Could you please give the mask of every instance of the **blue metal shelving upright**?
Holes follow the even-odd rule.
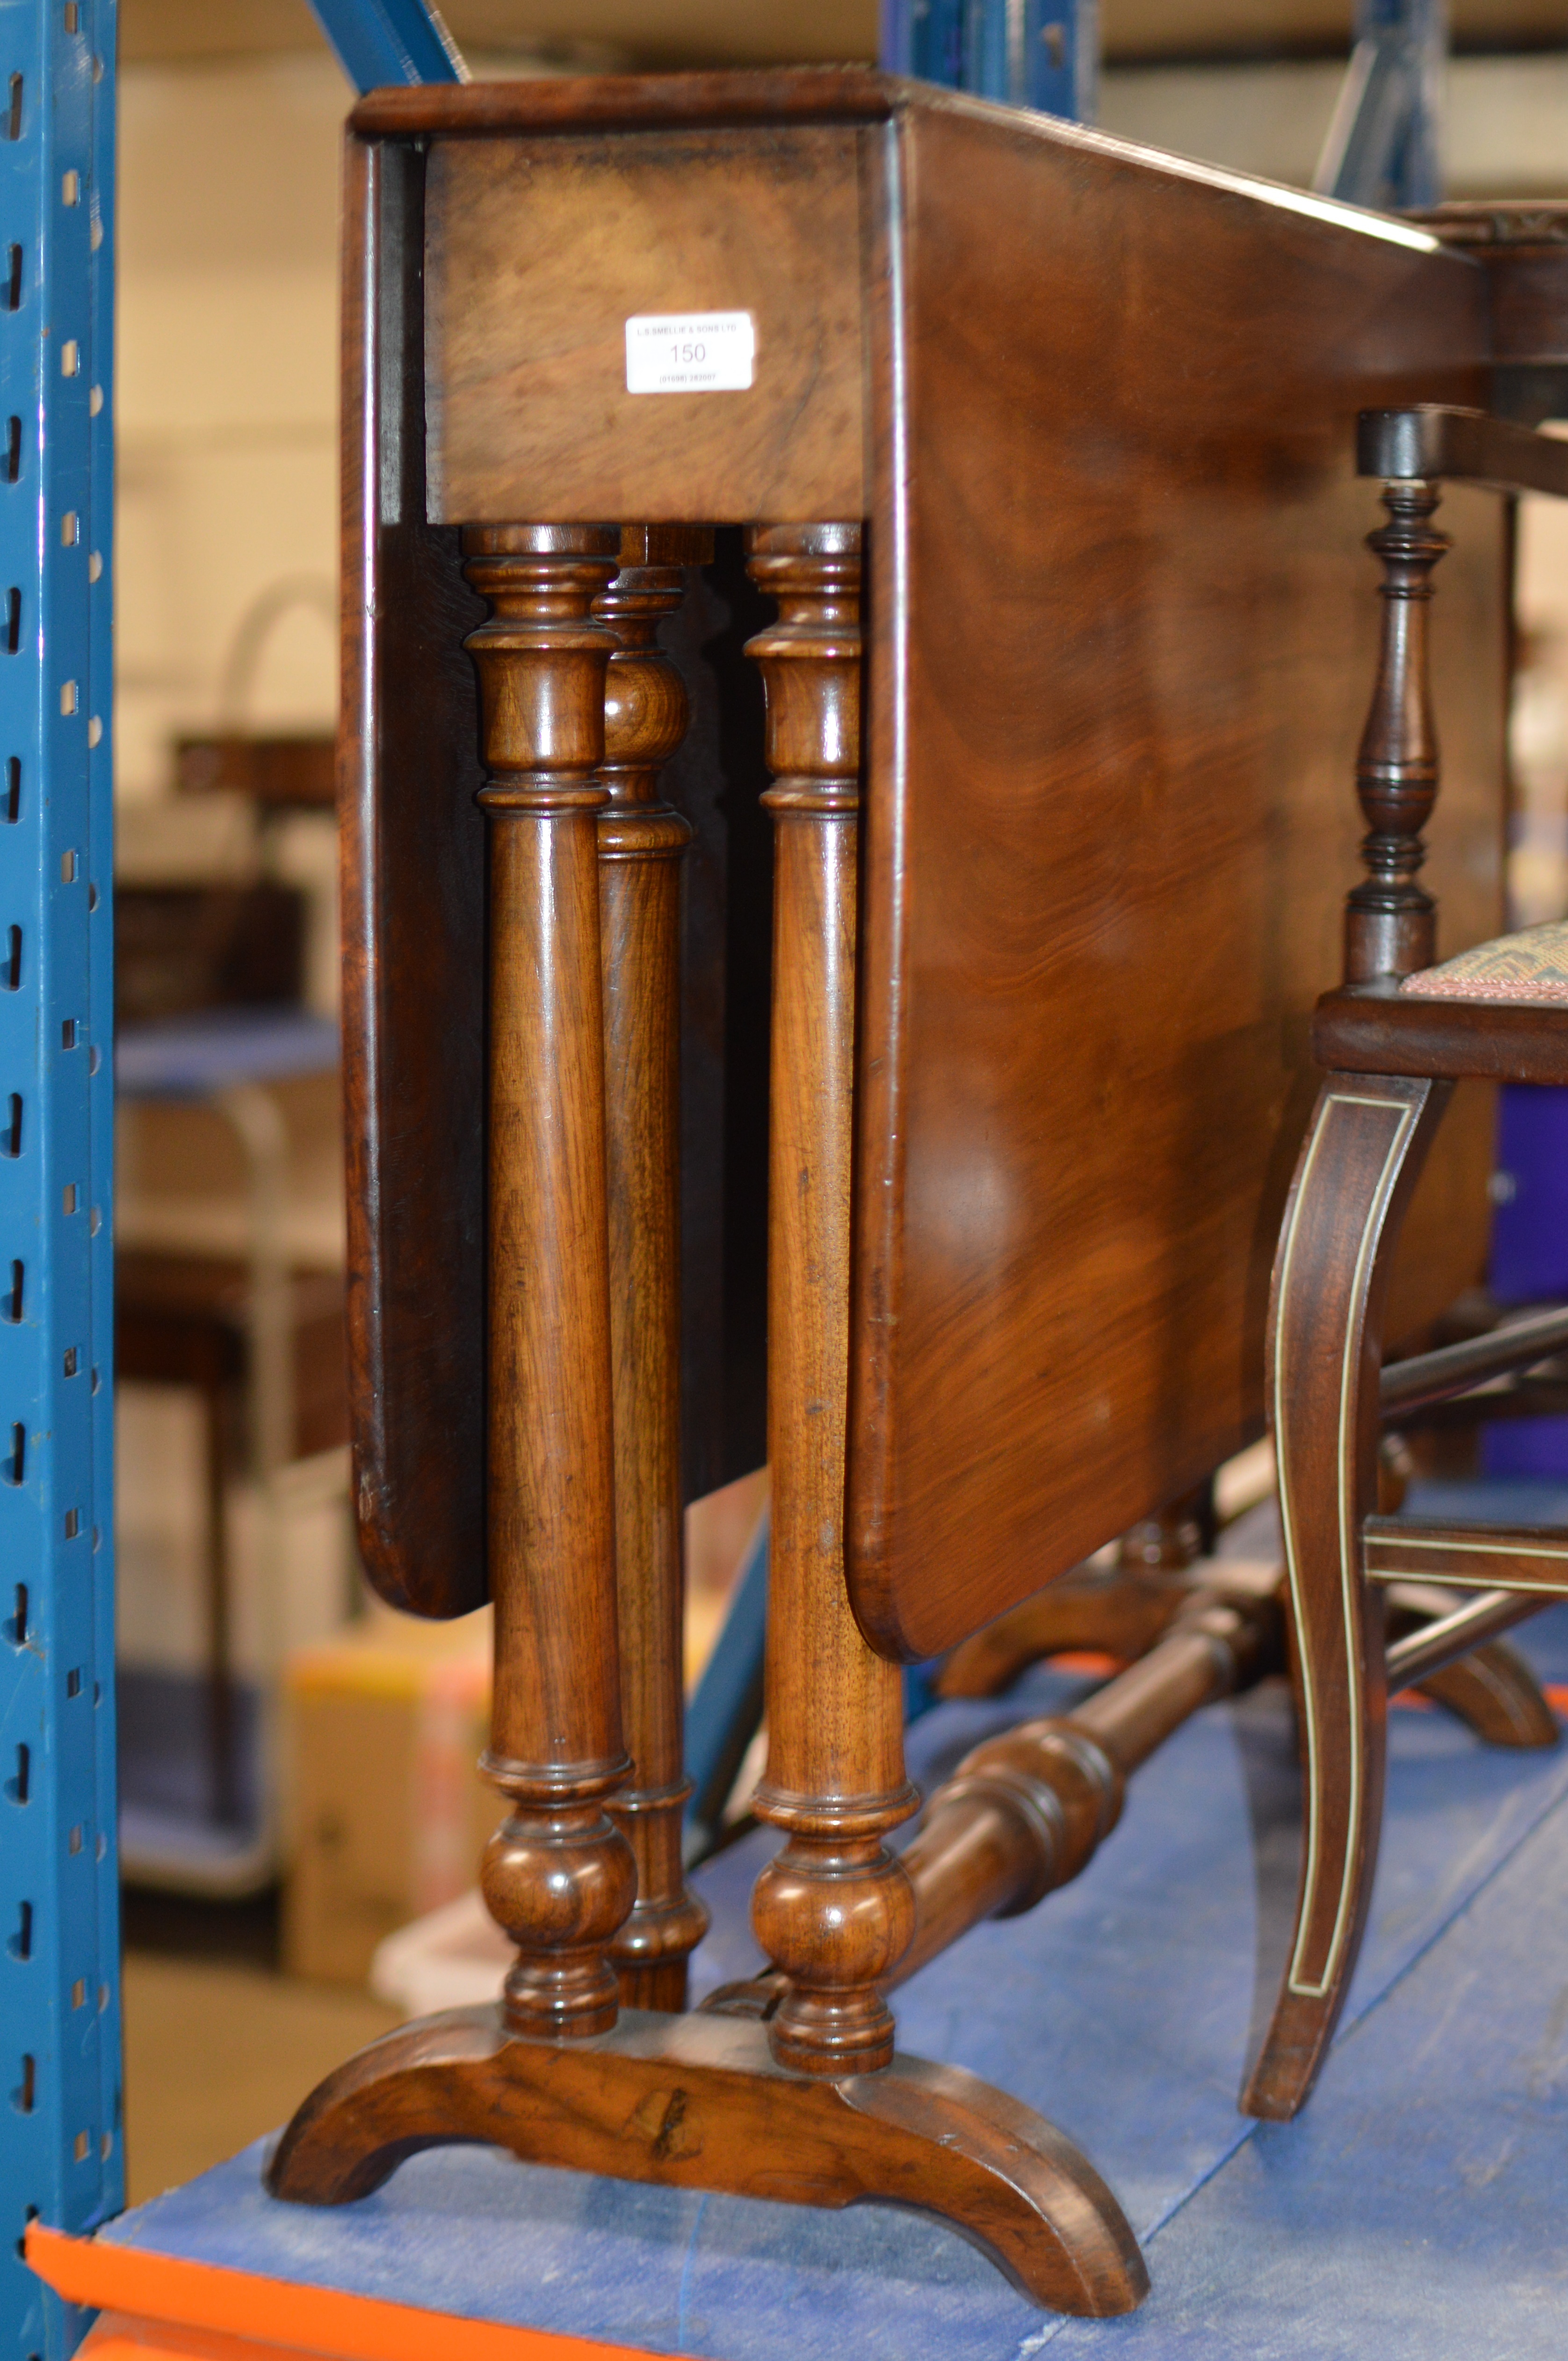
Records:
[[[465,80],[467,71],[438,10],[426,5],[426,0],[311,0],[312,7],[347,78],[358,93],[387,85],[408,85]]]
[[[1428,207],[1442,196],[1441,137],[1444,77],[1448,50],[1448,0],[1355,0],[1354,51],[1313,181],[1320,192],[1374,207]]]
[[[1087,123],[1095,119],[1099,58],[1098,0],[882,0],[879,52],[883,70],[960,89],[977,95]]]
[[[49,2361],[71,2351],[83,2325],[26,2269],[19,2246],[31,2216],[73,2231],[93,2227],[123,2203],[115,1825],[112,1544],[112,940],[111,633],[115,0],[0,0],[0,2354]]]

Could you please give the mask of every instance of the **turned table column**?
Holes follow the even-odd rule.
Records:
[[[675,525],[623,529],[620,570],[592,609],[619,643],[609,667],[601,780],[609,800],[598,818],[605,1065],[614,1438],[615,1529],[622,1716],[633,1773],[609,1808],[636,1857],[638,1901],[612,1947],[626,2004],[677,2011],[685,2007],[687,1958],[707,1927],[708,1912],[685,1884],[680,1839],[690,1784],[684,1775],[684,1567],[680,1411],[680,861],[694,831],[659,795],[659,772],[682,743],[690,713],[679,670],[656,645],[657,622],[680,608],[685,566],[711,558],[711,533]]]
[[[621,1737],[615,1596],[609,1305],[597,820],[608,793],[594,776],[603,760],[606,674],[618,642],[589,608],[617,570],[618,528],[514,525],[465,530],[466,574],[494,611],[466,642],[478,670],[488,783],[478,796],[489,824],[488,1205],[488,1542],[496,1653],[492,1738],[484,1768],[512,1806],[483,1861],[486,1905],[519,1948],[505,1986],[505,2019],[516,2034],[587,2037],[615,2025],[619,1990],[608,1950],[635,1900],[633,1856],[603,1808],[630,1769]]]
[[[843,1572],[861,646],[860,526],[755,527],[749,537],[751,575],[779,601],[780,621],[748,643],[766,686],[768,766],[776,782],[763,798],[775,821],[769,1228],[769,1452],[773,1493],[767,1665],[768,1766],[754,1808],[787,1832],[785,1847],[759,1880],[752,1906],[757,1938],[788,1982],[770,2030],[777,2060],[806,2072],[838,2076],[885,2066],[894,2055],[894,2019],[879,1988],[912,1939],[915,1906],[907,1876],[882,1840],[917,1804],[903,1766],[903,1675],[868,1648],[851,1615]]]

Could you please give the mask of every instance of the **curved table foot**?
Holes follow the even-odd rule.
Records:
[[[935,1672],[931,1686],[940,1698],[985,1697],[1002,1694],[1025,1670],[1043,1658],[1069,1652],[1099,1653],[1128,1664],[1149,1652],[1191,1597],[1191,1583],[1184,1575],[1092,1568],[1066,1574],[958,1645]]]
[[[1486,1743],[1501,1748],[1522,1750],[1553,1747],[1561,1736],[1557,1720],[1527,1661],[1506,1641],[1485,1642],[1462,1659],[1415,1685],[1418,1691],[1457,1717]],[[1434,1585],[1403,1581],[1386,1587],[1388,1637],[1392,1642],[1453,1610],[1453,1595]]]
[[[1560,1741],[1558,1722],[1526,1660],[1505,1642],[1493,1641],[1473,1650],[1470,1654],[1417,1685],[1420,1693],[1455,1715],[1485,1742],[1495,1747],[1523,1750],[1551,1748]]]
[[[1114,2197],[1079,2150],[1036,2114],[965,2071],[901,2056],[885,2071],[834,2081],[790,2074],[773,2062],[764,2026],[743,2018],[626,2012],[611,2034],[554,2045],[511,2037],[493,2007],[447,2011],[387,2036],[337,2070],[304,2102],[282,2136],[267,2172],[272,2195],[293,2202],[332,2205],[368,2194],[416,2149],[460,2141],[502,2145],[524,2159],[617,2177],[830,2208],[865,2201],[901,2204],[943,2217],[982,2248],[1025,2294],[1050,2310],[1099,2317],[1134,2310],[1149,2284],[1140,2252]]]

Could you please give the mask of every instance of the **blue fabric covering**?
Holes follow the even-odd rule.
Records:
[[[1568,1297],[1568,1089],[1513,1083],[1505,1085],[1498,1094],[1497,1163],[1506,1186],[1494,1213],[1488,1280],[1492,1291],[1502,1303],[1546,1302]]]
[[[332,1019],[290,1005],[212,1010],[192,1016],[120,1028],[116,1038],[115,1061],[116,1091],[124,1097],[203,1097],[232,1085],[247,1082],[272,1082],[334,1070],[338,1057],[338,1029]]]
[[[1497,1162],[1503,1191],[1494,1210],[1488,1279],[1493,1294],[1504,1304],[1545,1303],[1568,1295],[1568,1089],[1517,1084],[1505,1085],[1498,1094]],[[1482,1430],[1482,1466],[1493,1477],[1568,1477],[1568,1417],[1500,1421]]]
[[[377,2196],[330,2213],[273,2204],[259,2187],[263,2144],[113,2224],[109,2239],[450,2312],[734,2361],[1019,2361],[1053,2345],[1063,2356],[1106,2349],[1218,2361],[1376,2355],[1382,2361],[1559,2353],[1568,2305],[1563,2254],[1568,2192],[1568,1753],[1492,1753],[1435,1709],[1395,1711],[1387,1819],[1372,1927],[1336,2051],[1310,2107],[1296,2125],[1257,2127],[1234,2112],[1252,2020],[1272,1997],[1294,1900],[1297,1806],[1287,1700],[1277,1686],[1198,1717],[1133,1785],[1124,1823],[1083,1877],[1024,1920],[980,1928],[912,1982],[898,2003],[905,2048],[966,2065],[1036,2105],[1081,2142],[1119,2194],[1148,2255],[1155,2291],[1141,2314],[1122,2323],[1068,2323],[1037,2314],[951,2231],[914,2215],[871,2208],[836,2214],[597,2180],[461,2148],[413,2158]],[[1002,1704],[942,1706],[910,1731],[911,1767],[928,1786],[982,1733],[1029,1710],[1061,1709],[1073,1685],[1039,1671]],[[754,1961],[744,1904],[768,1839],[759,1833],[711,1865],[702,1880],[717,1925],[698,1960],[700,1988],[746,1971]],[[1525,1626],[1520,1642],[1548,1680],[1568,1679],[1568,1608]]]

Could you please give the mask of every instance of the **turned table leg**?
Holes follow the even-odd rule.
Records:
[[[913,1936],[914,1905],[906,1875],[883,1839],[918,1803],[904,1772],[902,1674],[869,1649],[851,1615],[843,1571],[861,642],[859,525],[753,528],[748,570],[779,601],[780,620],[748,644],[764,676],[775,850],[769,1224],[769,1453],[773,1491],[767,1668],[768,1767],[754,1808],[787,1832],[785,1847],[759,1880],[752,1906],[757,1937],[788,1983],[770,2026],[774,2057],[797,2070],[835,2076],[884,2067],[894,2055],[894,2018],[880,1988]]]
[[[520,1949],[500,2007],[453,2010],[397,2029],[332,2073],[298,2109],[267,2168],[272,2193],[299,2202],[338,2203],[372,2191],[415,2149],[457,2139],[505,2144],[519,2157],[648,2181],[832,2208],[864,2201],[913,2204],[951,2219],[1040,2303],[1102,2317],[1133,2309],[1147,2290],[1142,2257],[1113,2197],[1078,2149],[1032,2112],[961,2070],[893,2054],[891,2015],[880,1992],[914,1931],[913,1890],[882,1839],[916,1803],[902,1769],[902,1676],[868,1651],[850,1614],[842,1565],[860,639],[858,527],[767,529],[753,535],[752,570],[780,597],[781,623],[751,644],[765,671],[778,836],[771,1300],[774,1545],[768,1812],[789,1834],[784,1851],[759,1883],[755,1918],[787,1987],[773,2024],[617,2008],[616,1957],[641,1977],[685,1963],[674,1943],[626,1953],[618,1941],[636,1895],[632,1852],[607,1812],[625,1774],[616,1633],[605,1046],[616,1071],[609,1134],[635,1110],[639,1072],[655,1096],[668,1085],[657,1042],[636,1052],[601,992],[599,862],[610,877],[605,955],[619,977],[620,925],[657,943],[658,889],[621,895],[612,830],[649,825],[648,805],[628,794],[620,821],[604,781],[606,678],[617,638],[588,611],[614,572],[620,535],[603,527],[513,527],[465,534],[469,576],[496,610],[469,642],[480,671],[491,828],[490,1564],[497,1609],[497,1708],[488,1768],[514,1808],[486,1858],[485,1897]],[[645,1515],[668,1515],[668,1462],[638,1455]],[[668,1701],[668,1681],[641,1693],[632,1670],[632,1719]],[[653,1787],[657,1759],[639,1756],[638,1788]],[[671,1583],[656,1602],[667,1638]]]
[[[496,1653],[492,1739],[484,1766],[512,1808],[486,1854],[481,1881],[488,1908],[520,1948],[506,1984],[506,2018],[515,2032],[586,2037],[615,2024],[619,1993],[608,1950],[635,1899],[632,1855],[603,1807],[630,1769],[621,1741],[615,1595],[609,1311],[597,818],[608,793],[594,776],[603,760],[605,677],[617,641],[589,607],[615,572],[620,537],[615,528],[519,526],[466,531],[466,575],[495,611],[466,642],[478,669],[488,782],[478,796],[489,823],[490,897],[488,1111],[488,1532]]]
[[[654,642],[659,619],[675,613],[685,592],[682,567],[711,556],[711,534],[691,527],[624,528],[620,570],[592,609],[619,642],[608,672],[605,761],[598,775],[609,799],[597,818],[601,926],[614,1444],[615,1538],[623,1728],[634,1771],[608,1808],[636,1858],[638,1900],[611,1949],[626,2005],[676,2011],[685,2007],[688,1956],[707,1927],[708,1912],[685,1883],[681,1850],[683,1811],[690,1788],[683,1771],[685,1582],[680,1422],[680,1301],[679,1033],[680,862],[693,829],[659,795],[659,772],[682,742],[690,716],[680,672]]]

